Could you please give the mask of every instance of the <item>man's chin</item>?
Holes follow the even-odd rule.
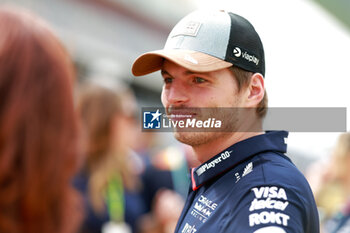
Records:
[[[174,132],[174,135],[177,140],[182,143],[189,145],[193,147],[205,144],[214,140],[218,137],[217,133],[213,132]]]

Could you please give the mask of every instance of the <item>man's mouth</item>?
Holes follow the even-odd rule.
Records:
[[[198,110],[196,110],[193,108],[168,108],[167,110],[168,118],[172,120],[172,121],[176,121],[190,119],[197,117],[199,114],[198,115]]]

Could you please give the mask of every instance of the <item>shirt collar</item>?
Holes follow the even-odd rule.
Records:
[[[202,164],[196,168],[191,169],[191,173],[192,189],[196,190],[206,182],[210,180],[216,176],[225,172],[229,170],[238,164],[259,153],[269,151],[274,151],[278,152],[285,153],[287,148],[286,139],[288,136],[288,132],[284,131],[267,131],[266,133],[246,139],[237,143],[224,150],[216,155],[206,162]]]

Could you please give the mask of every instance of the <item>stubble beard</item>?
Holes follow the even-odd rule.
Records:
[[[203,132],[187,132],[175,131],[174,134],[175,137],[178,141],[191,146],[193,147],[197,147],[201,145],[208,144],[217,140],[219,140],[223,138],[231,136],[233,134],[239,123],[238,110],[234,108],[233,112],[227,112],[231,110],[229,110],[221,114],[217,113],[215,118],[218,119],[222,120],[223,124],[223,127],[217,132],[210,132],[203,130]]]

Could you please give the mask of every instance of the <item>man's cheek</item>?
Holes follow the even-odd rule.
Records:
[[[161,95],[161,101],[164,107],[166,107],[168,102],[167,103],[166,93],[165,95],[166,91],[165,92],[163,88]]]

